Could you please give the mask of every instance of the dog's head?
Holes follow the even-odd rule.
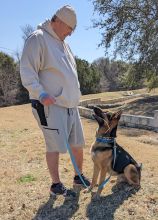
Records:
[[[120,110],[116,112],[103,111],[98,107],[94,107],[93,109],[95,114],[93,114],[94,119],[95,118],[99,125],[99,127],[96,134],[97,138],[98,136],[111,137],[115,138],[116,136],[117,126],[122,113],[122,110]]]

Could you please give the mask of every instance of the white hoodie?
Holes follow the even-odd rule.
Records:
[[[53,30],[50,24],[49,19],[44,23],[39,25],[36,31],[33,32],[30,37],[26,40],[23,51],[20,64],[20,71],[22,83],[25,88],[29,91],[30,99],[35,99],[39,100],[40,94],[47,93],[56,99],[56,105],[69,108],[75,107],[79,104],[80,94],[80,87],[78,79],[76,64],[75,60],[71,51],[69,47],[65,42],[60,40]]]

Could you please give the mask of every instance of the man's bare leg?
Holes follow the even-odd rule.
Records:
[[[59,153],[57,152],[47,152],[46,154],[46,158],[47,164],[52,180],[53,183],[57,183],[60,182],[59,173]],[[83,159],[83,148],[73,148],[72,146],[72,152],[74,156],[76,163],[79,169],[80,173],[82,173]],[[74,169],[75,175],[78,175],[75,170]]]
[[[54,183],[58,183],[60,182],[59,173],[59,153],[57,152],[46,152],[46,157],[47,165],[49,170],[50,176],[51,174],[52,182]]]
[[[74,172],[75,174],[74,181],[74,186],[76,185],[85,186],[86,183],[86,186],[90,186],[90,181],[86,178],[82,172],[83,162],[83,149],[82,147],[78,148],[80,147],[76,148],[75,147],[73,148],[72,146],[71,150],[72,148],[72,152],[74,156],[76,163],[80,172],[80,174],[83,174],[82,179],[84,181],[84,185],[83,183],[79,177],[78,174],[74,168]]]
[[[76,195],[76,194],[73,190],[65,188],[64,185],[60,182],[59,173],[59,153],[57,152],[47,152],[46,154],[46,158],[48,166],[49,171],[52,178],[52,184],[50,188],[50,194],[54,196],[58,195],[62,195],[68,197],[75,197]]]
[[[76,148],[72,146],[72,148],[71,146],[72,152],[74,157],[79,170],[82,175],[83,160],[83,148],[82,147],[78,148],[80,147],[77,148],[76,146]],[[75,175],[79,175],[76,173],[76,171],[74,168]]]

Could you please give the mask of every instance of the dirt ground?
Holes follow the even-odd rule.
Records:
[[[91,220],[99,220],[103,219],[108,220],[158,220],[158,174],[157,170],[158,150],[158,134],[150,131],[141,130],[129,128],[118,128],[118,133],[117,142],[130,152],[136,160],[143,163],[143,167],[141,184],[141,188],[138,192],[125,184],[117,185],[113,176],[110,181],[104,189],[101,198],[98,200],[93,199],[91,193],[84,195],[83,190],[75,189],[78,193],[75,199],[68,200],[60,196],[55,199],[49,197],[49,189],[51,182],[47,168],[45,158],[45,150],[43,137],[32,115],[30,105],[25,105],[0,108],[0,175],[1,179],[0,184],[0,220],[54,220],[58,219],[65,220],[71,219],[80,220],[90,219]],[[86,146],[84,152],[84,173],[91,179],[93,166],[89,152],[90,146],[95,137],[95,131],[97,126],[97,122],[86,119],[82,119],[86,142]],[[60,167],[61,179],[67,187],[72,187],[73,171],[72,165],[68,153],[60,156]]]

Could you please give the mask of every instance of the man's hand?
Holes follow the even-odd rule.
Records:
[[[47,106],[52,105],[56,102],[55,98],[46,93],[44,93],[40,95],[40,101],[42,104]]]

